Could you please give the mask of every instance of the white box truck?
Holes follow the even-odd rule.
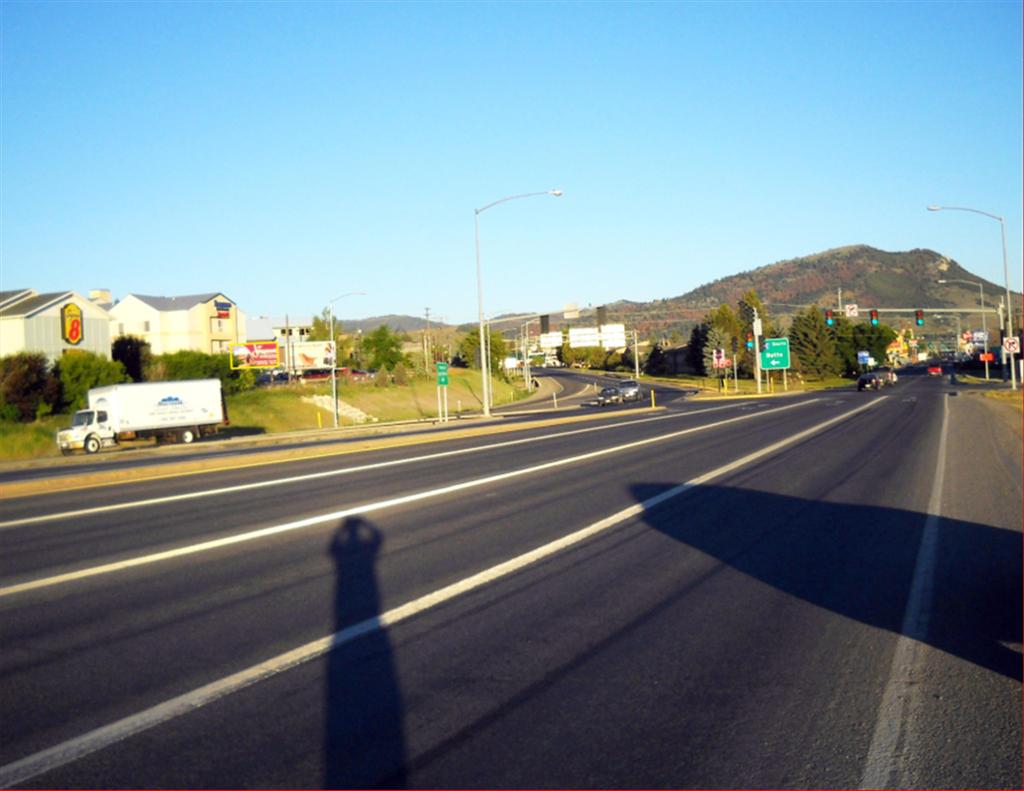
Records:
[[[204,435],[215,433],[219,425],[228,423],[220,379],[120,384],[90,389],[87,394],[88,408],[74,413],[71,427],[57,432],[57,444],[64,455],[79,449],[91,454],[115,445],[121,440],[154,437],[159,441],[173,441],[189,443]]]

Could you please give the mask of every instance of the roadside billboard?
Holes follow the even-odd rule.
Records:
[[[334,363],[334,344],[330,341],[303,341],[291,343],[287,349],[291,368],[296,371],[319,370],[330,369]]]
[[[276,341],[262,342],[238,343],[231,345],[230,365],[232,369],[277,368],[279,363],[279,347]]]

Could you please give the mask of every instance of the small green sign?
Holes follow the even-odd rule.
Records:
[[[788,338],[775,338],[769,339],[765,338],[765,347],[761,354],[761,367],[766,370],[781,370],[790,368],[790,351]]]
[[[449,382],[449,376],[448,374],[449,364],[445,362],[436,363],[437,382],[438,386],[448,386]]]

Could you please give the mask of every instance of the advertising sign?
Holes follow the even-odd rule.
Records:
[[[290,344],[291,366],[298,371],[330,369],[334,362],[334,350],[332,341],[303,341]]]
[[[857,351],[857,356],[858,364],[867,365],[870,358],[870,355],[869,351],[865,350]]]
[[[215,300],[214,305],[216,312],[217,318],[226,318],[230,317],[230,310],[233,303]]]
[[[73,303],[68,303],[61,308],[61,321],[62,337],[65,342],[73,345],[77,345],[81,343],[84,336],[82,314],[80,307]]]
[[[241,344],[231,344],[231,369],[257,368],[276,368],[279,364],[279,347],[277,341],[257,342]]]

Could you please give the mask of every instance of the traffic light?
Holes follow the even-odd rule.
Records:
[[[877,326],[879,322],[878,311],[879,310],[873,309],[870,312],[870,322],[872,326]]]
[[[825,321],[828,327],[834,326],[834,313],[832,309],[825,309]]]
[[[754,345],[753,333],[747,333],[746,347],[748,350],[752,350]]]
[[[915,321],[917,326],[923,326],[925,322],[923,310],[919,309],[915,311]]]

